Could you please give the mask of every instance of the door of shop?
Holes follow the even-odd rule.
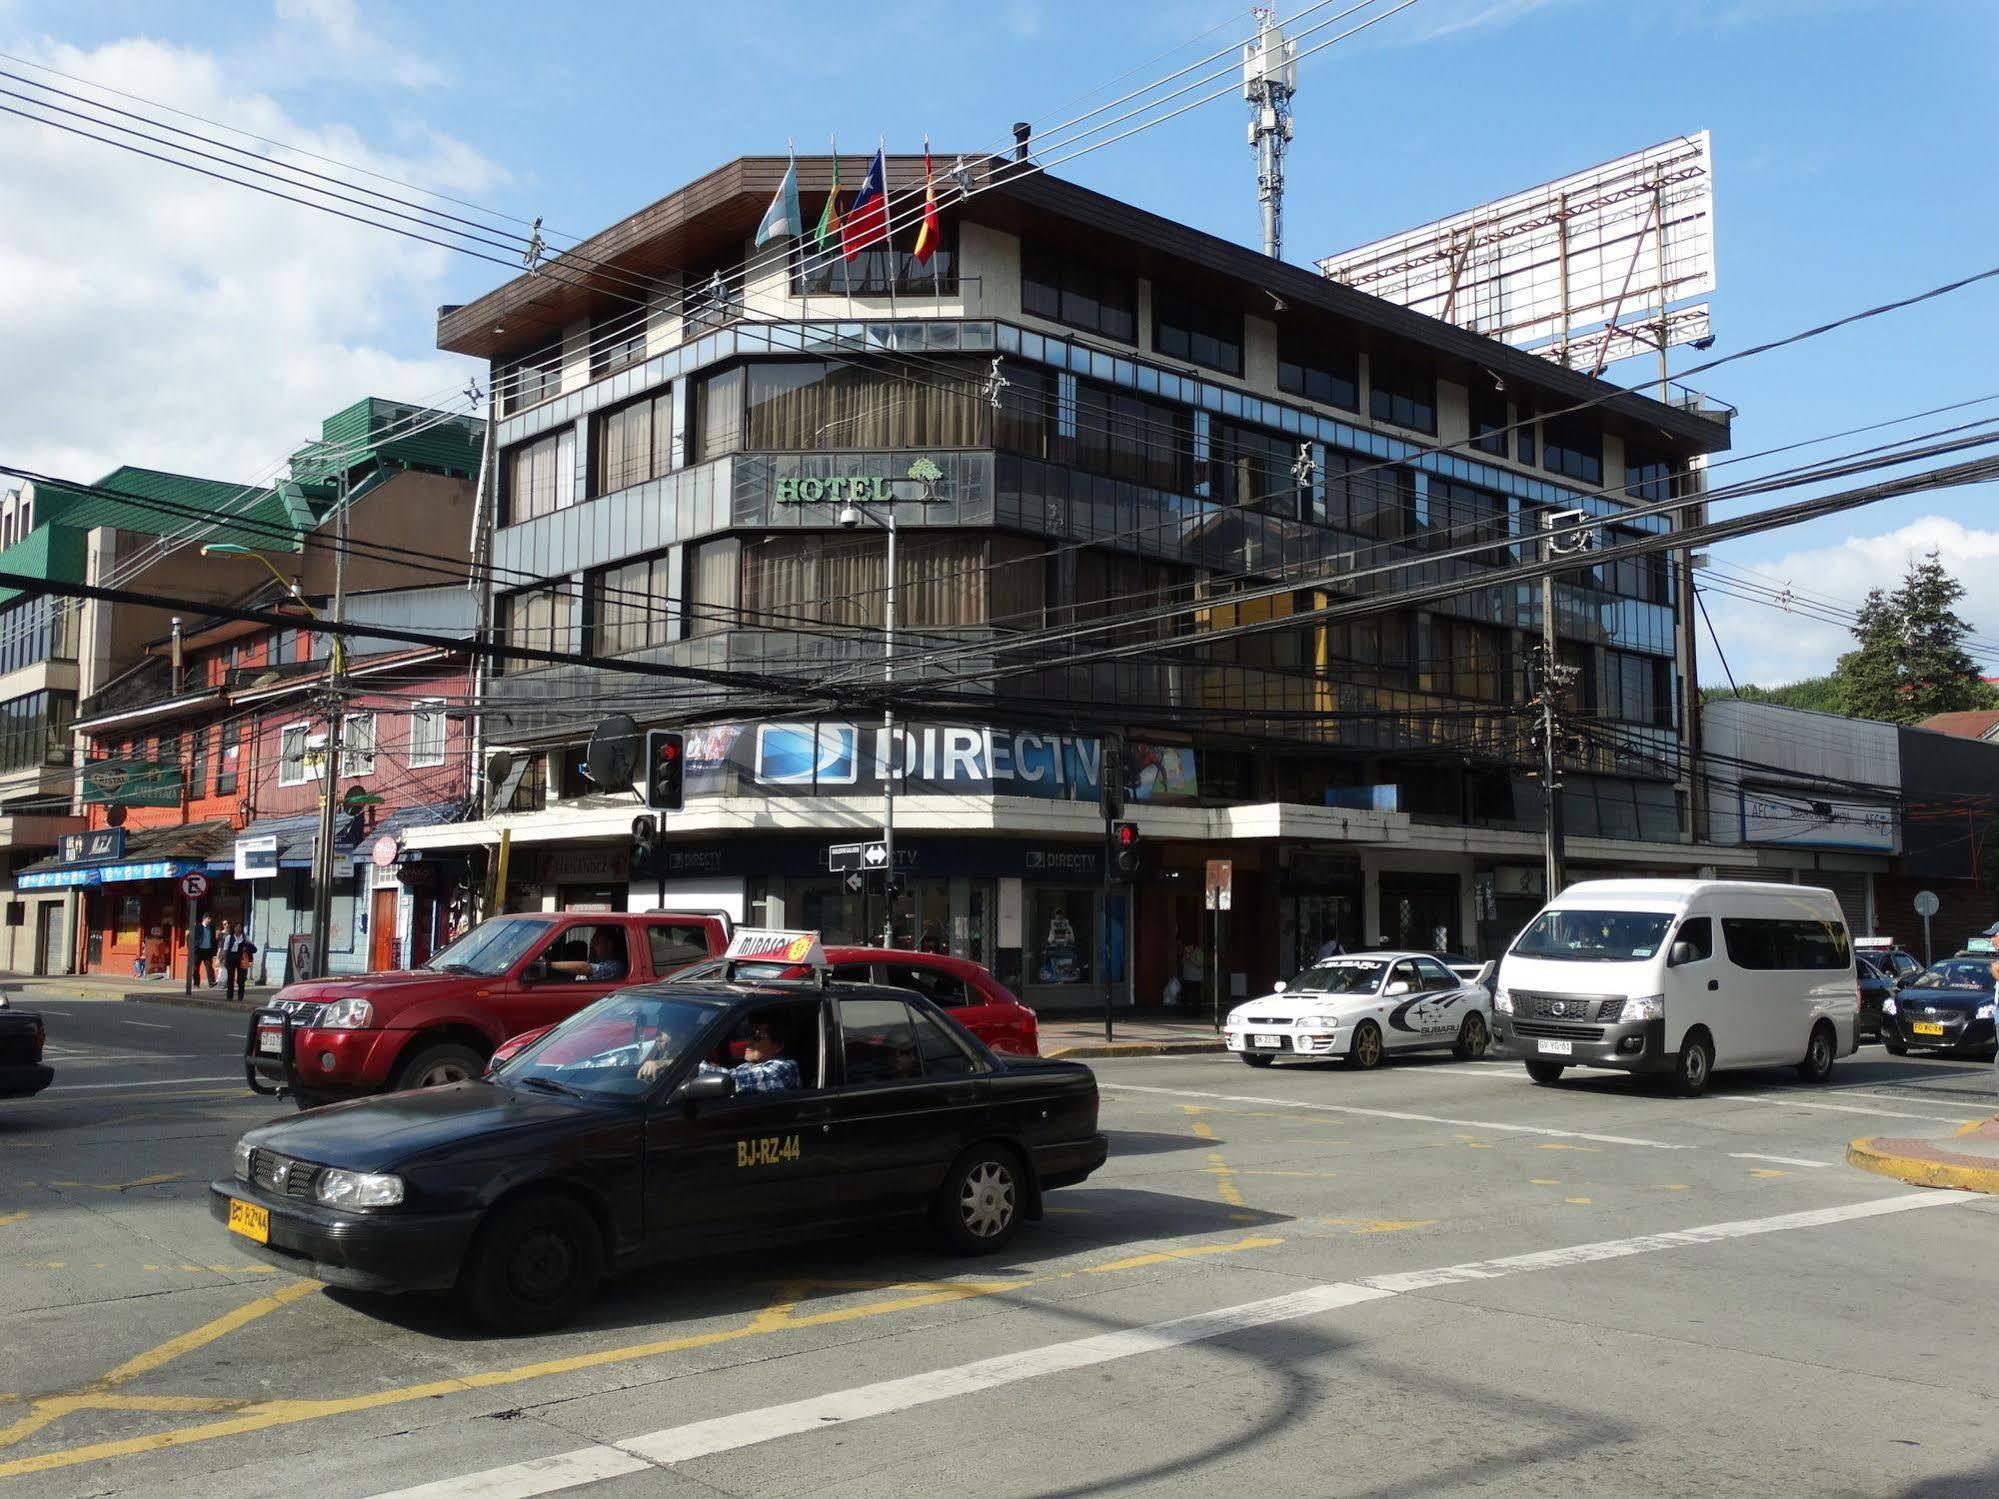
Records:
[[[398,892],[393,886],[373,890],[370,923],[370,953],[369,972],[392,971],[399,966],[397,959],[396,924]]]
[[[1456,874],[1384,873],[1380,885],[1380,910],[1382,934],[1391,948],[1442,952],[1458,950],[1460,914],[1460,884]]]
[[[64,971],[63,911],[59,904],[44,901],[37,904],[34,972],[39,976],[57,975]]]

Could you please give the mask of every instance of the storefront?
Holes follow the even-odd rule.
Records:
[[[189,909],[178,883],[187,874],[205,870],[213,851],[230,835],[228,822],[216,821],[174,827],[141,829],[107,828],[64,836],[55,857],[28,867],[15,876],[17,890],[77,890],[81,897],[81,930],[77,965],[80,972],[133,975],[163,980],[184,974]],[[196,905],[195,918],[216,912],[217,901],[207,897]]]

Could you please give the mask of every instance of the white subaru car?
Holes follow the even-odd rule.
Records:
[[[1228,1015],[1224,1032],[1227,1048],[1249,1066],[1269,1066],[1279,1057],[1343,1057],[1351,1068],[1371,1069],[1396,1053],[1449,1049],[1462,1060],[1484,1054],[1490,1038],[1491,992],[1482,979],[1467,982],[1434,955],[1411,952],[1369,952],[1320,961],[1271,994],[1234,1007]]]

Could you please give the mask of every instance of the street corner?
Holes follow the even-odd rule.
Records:
[[[1952,1133],[1903,1137],[1886,1136],[1856,1139],[1850,1143],[1845,1157],[1850,1165],[1912,1185],[1999,1194],[1999,1115],[1969,1124]]]
[[[1112,1058],[1198,1055],[1220,1053],[1226,1049],[1224,1041],[1216,1039],[1208,1041],[1121,1041],[1086,1043],[1044,1048],[1041,1055],[1053,1059],[1076,1060],[1096,1060]]]

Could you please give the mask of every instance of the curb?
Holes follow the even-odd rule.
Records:
[[[1227,1050],[1224,1041],[1129,1042],[1089,1043],[1047,1050],[1041,1054],[1050,1059],[1082,1060],[1113,1058],[1208,1054],[1219,1053]]]
[[[155,1004],[246,1016],[263,1001],[239,1003],[232,1001],[187,994],[180,991],[170,991],[163,993],[127,993],[117,997],[124,1002]]]
[[[1846,1154],[1847,1163],[1860,1169],[1917,1186],[1971,1191],[1988,1194],[1999,1194],[1999,1164],[1987,1166],[1969,1165],[1895,1153],[1877,1148],[1877,1137],[1850,1141]]]

